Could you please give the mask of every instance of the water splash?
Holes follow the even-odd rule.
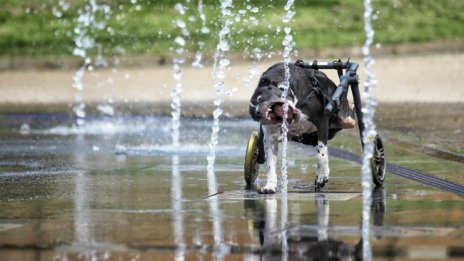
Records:
[[[377,133],[375,124],[373,120],[375,112],[376,100],[371,95],[372,92],[376,85],[376,77],[372,67],[374,63],[374,60],[370,52],[370,46],[372,45],[374,37],[374,31],[371,22],[373,17],[371,0],[364,0],[364,5],[365,9],[364,16],[364,29],[366,36],[366,40],[362,50],[364,57],[364,66],[367,77],[365,84],[364,97],[365,101],[365,105],[362,110],[363,112],[363,121],[365,125],[365,129],[363,133],[364,153],[362,169],[363,206],[362,221],[363,260],[372,260],[372,253],[370,243],[370,208],[372,200],[371,190],[372,178],[372,172],[370,166],[370,159],[373,155],[374,145],[373,147],[373,142]]]
[[[281,170],[282,174],[281,179],[282,189],[282,193],[286,195],[287,191],[288,176],[287,171],[287,145],[288,141],[287,137],[288,129],[287,115],[288,109],[288,102],[287,97],[288,91],[290,84],[290,75],[289,64],[291,60],[290,55],[293,45],[293,38],[291,34],[291,27],[287,26],[284,29],[285,34],[284,39],[282,43],[284,47],[283,57],[283,61],[285,73],[284,81],[279,84],[279,88],[282,88],[283,90],[281,97],[284,101],[284,111],[282,129],[282,159]],[[291,20],[295,13],[295,12],[291,10],[294,4],[294,0],[288,0],[287,4],[285,5],[285,9],[287,12],[282,19],[283,22],[288,24]]]
[[[173,21],[177,27],[181,32],[181,35],[176,37],[173,42],[177,45],[175,52],[179,57],[173,57],[173,65],[172,69],[174,78],[176,83],[174,88],[171,93],[171,106],[172,110],[171,114],[172,116],[171,120],[172,132],[171,139],[172,137],[172,144],[175,148],[179,148],[179,131],[180,125],[181,107],[181,103],[182,81],[181,82],[183,72],[181,67],[185,62],[185,58],[182,57],[185,52],[186,39],[190,34],[184,21],[182,16],[185,16],[187,9],[188,8],[180,3],[175,4],[175,9],[179,12],[180,16]]]
[[[89,0],[88,4],[83,8],[78,11],[79,15],[76,19],[76,26],[74,30],[75,35],[73,39],[75,46],[73,50],[73,55],[83,58],[83,63],[79,69],[74,73],[72,86],[77,90],[75,97],[76,105],[72,108],[77,118],[76,124],[81,127],[85,122],[86,113],[85,108],[86,106],[83,97],[83,93],[85,88],[83,82],[83,78],[87,70],[91,70],[94,68],[91,66],[92,60],[88,55],[88,51],[97,46],[95,38],[91,35],[97,31],[105,30],[107,20],[109,19],[112,13],[110,6],[103,4],[97,4],[96,0]],[[67,2],[63,1],[60,1],[60,5],[63,10],[67,7]],[[59,12],[54,14],[60,16]]]
[[[229,44],[227,40],[228,36],[230,33],[230,27],[233,22],[231,9],[232,5],[232,0],[221,0],[221,9],[222,19],[224,22],[223,26],[219,34],[219,41],[217,45],[213,70],[213,77],[216,82],[215,87],[215,95],[214,104],[216,108],[213,112],[213,121],[211,137],[209,144],[210,152],[207,158],[208,162],[208,169],[213,169],[215,161],[215,149],[218,142],[218,134],[220,130],[219,119],[223,112],[221,108],[222,100],[222,95],[224,87],[224,82],[226,67],[230,64],[230,60],[224,56],[229,49]]]

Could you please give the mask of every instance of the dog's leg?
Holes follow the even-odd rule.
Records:
[[[280,128],[273,126],[263,126],[264,139],[263,140],[264,144],[264,148],[268,170],[267,171],[267,178],[266,185],[263,187],[258,189],[258,193],[262,194],[266,194],[275,193],[277,190],[277,177],[276,168],[278,153],[278,138],[280,135]]]
[[[317,133],[318,137],[318,143],[316,146],[316,162],[317,168],[316,172],[315,185],[317,190],[325,186],[329,179],[329,171],[330,173],[328,158],[328,149],[327,145],[328,137],[328,121],[327,117],[322,117],[320,122],[317,127],[318,127]]]
[[[350,129],[355,127],[356,123],[354,109],[354,104],[352,103],[351,102],[348,106],[347,112],[346,112],[344,117],[339,115],[339,119],[338,124],[341,128],[346,129]]]
[[[319,189],[325,186],[329,179],[329,175],[330,171],[328,163],[328,153],[327,142],[323,142],[319,140],[316,149],[317,154],[316,155],[317,166],[315,184],[317,189]]]

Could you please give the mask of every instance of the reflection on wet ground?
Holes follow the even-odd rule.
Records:
[[[285,258],[289,260],[358,258],[361,254],[360,229],[362,203],[359,164],[338,158],[331,157],[331,178],[327,188],[322,192],[315,193],[312,188],[315,161],[310,149],[292,144],[289,150],[289,193],[285,199],[280,193],[273,195],[257,195],[254,188],[246,187],[243,177],[243,160],[247,138],[257,125],[249,120],[223,121],[214,172],[207,172],[206,161],[211,122],[204,119],[182,119],[181,150],[175,151],[170,144],[170,119],[162,117],[128,116],[109,119],[99,117],[91,118],[83,129],[71,129],[67,115],[55,114],[2,115],[0,158],[0,260],[7,260],[86,260],[93,259],[104,260],[131,259],[136,260],[209,259],[269,260]],[[372,206],[372,242],[374,257],[383,258],[437,259],[464,258],[464,205],[461,197],[411,180],[388,173],[385,187],[373,190],[374,200]],[[464,174],[462,162],[443,159],[387,140],[400,139],[404,141],[406,134],[398,138],[393,128],[386,130],[387,154],[390,162],[462,184]],[[359,139],[355,130],[339,136],[332,143],[334,147],[359,154]],[[459,155],[459,151],[450,151]]]

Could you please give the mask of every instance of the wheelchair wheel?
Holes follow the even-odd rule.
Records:
[[[244,169],[244,178],[247,184],[250,185],[254,183],[258,175],[259,171],[258,154],[259,156],[258,141],[258,134],[255,130],[251,135],[247,145],[245,158]]]
[[[373,157],[372,157],[370,162],[372,173],[373,181],[376,186],[382,186],[384,182],[385,178],[386,170],[386,161],[384,147],[379,135],[375,136],[374,145]]]

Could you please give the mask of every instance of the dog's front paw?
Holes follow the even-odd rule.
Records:
[[[321,176],[317,176],[315,180],[315,189],[318,191],[324,187],[326,183],[328,183],[329,180],[328,177]]]
[[[260,188],[256,191],[260,194],[272,194],[276,193],[277,189],[275,185],[267,185],[265,186]]]

